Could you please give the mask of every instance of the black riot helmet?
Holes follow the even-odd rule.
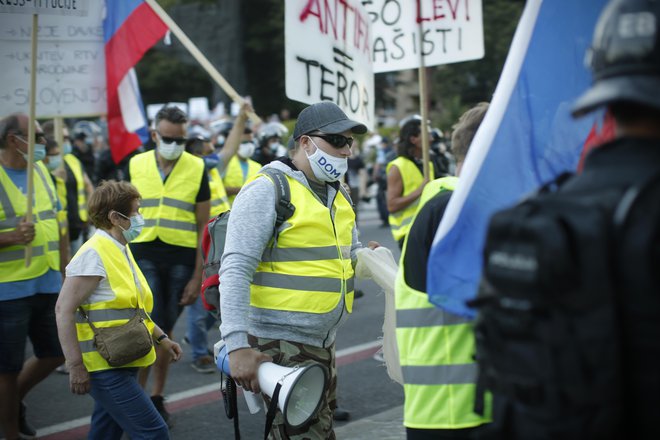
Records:
[[[596,26],[592,47],[587,54],[586,60],[592,71],[594,82],[592,87],[578,99],[573,109],[573,114],[577,116],[587,113],[602,105],[625,101],[660,109],[660,46],[658,28],[660,24],[660,0],[612,0],[606,7],[600,17]]]

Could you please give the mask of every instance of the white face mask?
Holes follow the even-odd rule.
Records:
[[[310,165],[315,176],[319,181],[326,182],[333,182],[338,180],[347,172],[348,168],[347,158],[342,158],[331,156],[320,149],[310,137],[309,139],[316,148],[316,152],[311,155],[307,155]]]
[[[180,157],[184,150],[184,145],[180,145],[175,142],[166,143],[161,140],[158,146],[158,151],[161,156],[162,157],[167,160],[175,160]]]
[[[244,142],[240,144],[240,145],[237,152],[237,155],[243,159],[247,159],[251,157],[254,153],[256,148],[254,143],[250,142]]]

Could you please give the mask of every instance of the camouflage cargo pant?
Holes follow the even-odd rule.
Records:
[[[252,347],[271,356],[276,364],[283,366],[292,367],[298,365],[302,366],[317,363],[325,367],[328,373],[329,381],[324,399],[316,416],[312,418],[309,424],[300,428],[294,429],[285,426],[283,417],[279,409],[276,414],[271,431],[271,438],[277,440],[335,440],[335,435],[333,429],[333,413],[336,406],[336,390],[337,380],[335,362],[335,349],[334,344],[326,349],[293,342],[249,336],[248,341]],[[270,400],[265,395],[266,405],[270,405]]]

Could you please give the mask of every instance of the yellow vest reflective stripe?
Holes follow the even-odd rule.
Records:
[[[87,200],[87,196],[85,188],[84,174],[82,164],[76,156],[72,154],[64,154],[64,160],[69,166],[76,180],[77,196],[79,216],[80,220],[84,222],[88,221]]]
[[[68,227],[67,220],[67,208],[66,189],[66,185],[65,180],[60,177],[52,175],[55,180],[56,193],[60,204],[60,209],[57,213],[56,218],[57,216],[58,224],[60,229],[60,233],[63,237],[67,232]]]
[[[142,314],[149,331],[153,333],[154,324],[148,316],[153,307],[153,296],[148,284],[142,273],[139,269],[128,247],[126,256],[111,239],[97,233],[84,244],[76,254],[72,261],[77,258],[90,248],[94,249],[102,260],[110,286],[115,295],[113,300],[81,305],[95,326],[99,328],[112,327],[123,325],[135,314],[135,309],[138,304],[138,295],[140,295],[139,305],[147,312]],[[76,315],[76,331],[84,365],[89,372],[111,369],[117,367],[112,367],[101,356],[94,347],[93,340],[94,334],[88,323],[77,310]],[[141,367],[150,365],[156,360],[155,350],[152,348],[149,354],[123,367]],[[135,275],[139,281],[142,292],[136,287]]]
[[[129,165],[131,182],[141,194],[141,211],[145,220],[143,231],[133,242],[137,243],[153,241],[157,238],[171,245],[193,248],[198,247],[198,233],[195,213],[196,199],[205,168],[203,160],[186,152],[181,155],[174,166],[164,184],[157,165],[155,150],[137,155],[130,160]]]
[[[413,161],[403,156],[399,156],[388,164],[386,168],[387,174],[392,166],[396,166],[400,172],[403,184],[403,191],[402,196],[406,196],[416,190],[422,184],[424,179],[422,173]],[[389,215],[389,222],[394,239],[398,241],[406,236],[410,228],[414,215],[418,208],[419,202],[419,198],[417,200],[405,208]],[[432,163],[429,161],[430,179],[434,179],[434,169]]]
[[[233,156],[228,163],[224,174],[223,181],[225,187],[242,187],[246,182],[257,174],[262,167],[259,163],[250,159],[247,160],[248,166],[247,174],[244,179],[239,157]],[[230,195],[229,200],[231,205],[237,195]]]
[[[355,214],[348,200],[338,191],[333,204],[333,218],[330,210],[319,201],[310,189],[287,175],[291,193],[291,202],[295,207],[295,213],[281,226],[275,247],[269,246],[265,251],[254,275],[251,287],[250,305],[260,308],[311,313],[327,313],[336,308],[344,295],[346,311],[352,312],[354,292],[353,268],[351,260],[352,231],[355,224]]]
[[[404,244],[395,286],[397,340],[404,384],[404,426],[417,429],[458,429],[474,427],[491,421],[492,405],[489,395],[486,399],[486,418],[473,412],[478,370],[474,358],[475,345],[472,321],[437,308],[429,302],[427,294],[413,289],[406,284],[403,263],[407,250],[407,239]],[[451,177],[446,177],[429,182],[425,190],[426,195],[419,208],[434,195],[446,189],[453,190],[458,179]]]
[[[229,210],[230,208],[230,203],[220,174],[215,167],[208,172],[211,197],[210,206],[210,216],[213,217]]]
[[[2,274],[2,282],[11,282],[32,279],[44,274],[50,269],[60,270],[59,247],[59,229],[56,214],[56,208],[57,204],[54,187],[47,170],[40,161],[34,164],[34,209],[35,239],[31,242],[32,252],[32,260],[29,267],[25,267],[25,246],[21,245],[8,246],[0,249],[0,274]],[[22,218],[26,215],[27,198],[14,184],[3,168],[0,166],[0,232],[9,232],[15,229]]]

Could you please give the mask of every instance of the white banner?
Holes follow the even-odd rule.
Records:
[[[51,15],[39,16],[37,63],[36,115],[40,118],[54,117],[92,116],[107,113],[104,48],[102,18],[104,1],[90,2],[87,17],[78,17]],[[22,14],[11,14],[1,13],[0,18],[0,56],[3,72],[0,84],[0,117],[16,112],[28,112],[29,105],[31,16]]]
[[[482,0],[361,0],[368,12],[373,31],[372,48],[374,72],[384,72],[418,68],[420,64],[419,41],[420,21],[423,27],[423,43],[424,65],[431,66],[478,59],[484,57],[484,40],[483,31]]]
[[[40,14],[57,15],[80,16],[87,16],[89,8],[89,0],[0,0],[0,13],[23,14]]]
[[[324,101],[333,101],[344,110],[349,117],[363,123],[372,129],[375,125],[374,94],[374,78],[371,57],[371,34],[369,18],[360,0],[286,0],[285,5],[285,36],[286,92],[288,98],[308,104]]]

